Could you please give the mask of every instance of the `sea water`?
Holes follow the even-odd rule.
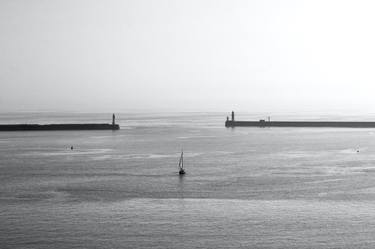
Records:
[[[225,113],[141,114],[119,113],[116,120],[122,128],[118,131],[60,131],[0,132],[0,248],[286,248],[375,248],[375,129],[319,128],[224,128]],[[27,113],[0,114],[0,123],[111,122],[111,114]],[[183,148],[186,176],[178,176],[178,159]],[[345,119],[345,117],[318,117],[314,119]],[[244,115],[246,119],[262,118],[255,115]],[[290,116],[283,119],[297,119],[302,117]]]

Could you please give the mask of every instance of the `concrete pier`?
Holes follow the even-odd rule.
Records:
[[[115,116],[113,113],[112,118],[112,123],[95,123],[73,124],[4,124],[0,125],[0,131],[45,131],[68,130],[118,130],[120,129],[119,125],[115,123]]]
[[[328,127],[337,128],[375,128],[375,122],[366,122],[358,121],[360,122],[352,121],[270,121],[270,119],[266,120],[252,121],[234,121],[234,112],[232,112],[232,119],[227,118],[225,125],[227,127],[325,127],[330,128]]]
[[[3,124],[5,125],[0,125],[0,131],[43,131],[48,130],[52,131],[57,130],[119,130],[119,125],[117,124],[62,124],[47,124],[43,125],[37,124]]]

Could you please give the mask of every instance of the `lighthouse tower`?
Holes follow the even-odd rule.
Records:
[[[234,127],[234,111],[232,111],[231,115],[231,119],[230,121],[228,115],[225,123],[225,127]]]

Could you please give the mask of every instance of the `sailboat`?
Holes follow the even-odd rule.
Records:
[[[182,150],[181,155],[179,161],[178,167],[179,165],[179,175],[184,175],[185,173],[185,171],[183,167],[183,152]]]

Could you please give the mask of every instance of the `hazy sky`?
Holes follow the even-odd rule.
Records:
[[[0,111],[23,110],[27,111],[44,110],[109,111],[138,110],[203,111],[282,111],[339,110],[375,112],[375,1],[314,0],[308,1],[268,1],[262,0],[252,1],[182,0],[178,1],[150,0],[89,0],[85,1],[77,0],[0,0]]]

